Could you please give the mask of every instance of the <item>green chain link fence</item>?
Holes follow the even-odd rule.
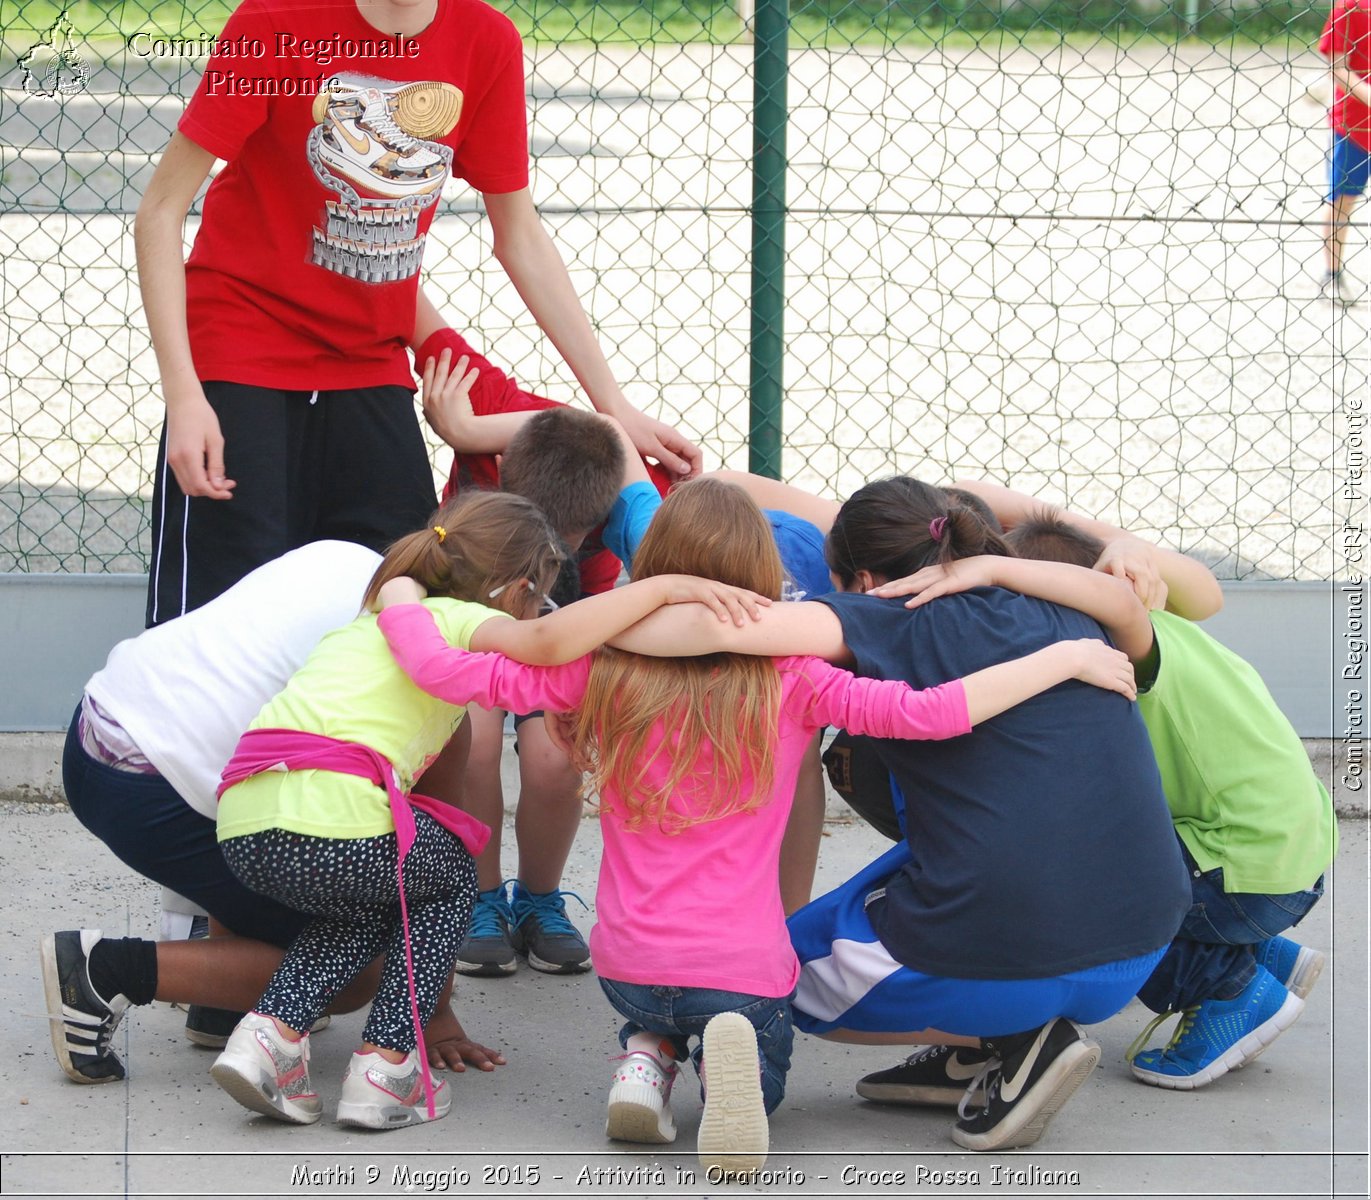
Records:
[[[1334,396],[1365,384],[1366,309],[1337,313],[1318,294],[1328,69],[1313,49],[1327,9],[1294,4],[1048,2],[808,3],[750,11],[692,1],[501,0],[526,37],[535,197],[629,398],[698,439],[711,465],[760,468],[835,497],[895,469],[938,479],[985,476],[1058,499],[1207,556],[1226,577],[1332,578]],[[133,272],[132,212],[205,60],[133,52],[130,34],[215,35],[227,4],[5,2],[0,81],[0,243],[4,352],[0,469],[0,572],[142,571],[146,564],[150,475],[163,408]],[[430,233],[424,275],[453,321],[532,389],[571,400],[574,383],[489,255],[479,197],[453,186]],[[759,169],[754,178],[754,56],[762,69]],[[1360,226],[1349,243],[1351,272],[1366,274]],[[446,474],[447,452],[434,445],[436,474]]]

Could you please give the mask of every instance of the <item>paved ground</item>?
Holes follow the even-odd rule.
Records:
[[[0,1042],[1,1159],[4,1195],[175,1196],[697,1196],[725,1194],[864,1196],[901,1195],[1307,1196],[1367,1195],[1367,824],[1347,821],[1329,896],[1301,927],[1303,940],[1330,952],[1331,961],[1301,1020],[1260,1062],[1196,1094],[1169,1094],[1133,1082],[1122,1055],[1147,1016],[1137,1005],[1093,1031],[1105,1050],[1095,1076],[1029,1152],[977,1156],[959,1152],[949,1139],[950,1114],[881,1108],[855,1099],[854,1079],[897,1059],[887,1050],[841,1047],[800,1036],[786,1103],[772,1120],[771,1176],[754,1187],[716,1186],[704,1177],[692,1152],[699,1108],[690,1086],[679,1089],[680,1141],[671,1153],[630,1149],[604,1141],[602,1109],[614,1020],[592,976],[558,980],[524,970],[504,981],[463,981],[458,1010],[474,1036],[505,1051],[510,1063],[493,1075],[456,1076],[454,1112],[442,1123],[383,1136],[344,1131],[327,1119],[311,1129],[290,1128],[248,1115],[221,1092],[206,1074],[213,1056],[183,1041],[180,1014],[162,1005],[136,1011],[117,1035],[130,1077],[122,1084],[85,1088],[68,1083],[53,1062],[36,963],[37,939],[48,929],[90,924],[121,935],[142,935],[155,926],[155,890],[129,874],[59,807],[0,806],[4,919],[0,926],[0,1001],[13,1015]],[[876,834],[853,825],[831,825],[823,849],[821,885],[834,884],[880,849]],[[328,1104],[361,1025],[353,1015],[318,1037],[314,1065]],[[566,885],[591,898],[598,850],[594,826],[587,823],[570,864]],[[903,1172],[885,1184],[857,1172]]]

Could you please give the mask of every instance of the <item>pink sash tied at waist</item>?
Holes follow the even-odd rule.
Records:
[[[402,921],[409,995],[429,1119],[435,1119],[432,1081],[417,1003],[409,924],[403,881],[403,863],[416,837],[413,809],[422,810],[460,840],[475,857],[485,848],[490,836],[490,828],[465,812],[426,796],[401,792],[392,762],[373,748],[308,732],[284,729],[258,729],[245,732],[223,773],[216,795],[220,798],[230,786],[263,772],[311,769],[326,770],[363,778],[386,790],[397,839],[397,885]]]

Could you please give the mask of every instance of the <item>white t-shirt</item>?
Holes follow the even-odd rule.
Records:
[[[381,560],[375,552],[350,542],[325,541],[309,544],[261,566],[207,605],[115,645],[104,668],[91,678],[85,690],[103,712],[125,730],[156,769],[195,810],[214,820],[219,778],[245,729],[263,706],[283,688],[323,635],[357,616],[366,587]]]

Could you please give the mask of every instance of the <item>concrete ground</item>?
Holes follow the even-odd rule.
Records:
[[[1328,952],[1330,961],[1300,1020],[1260,1061],[1196,1093],[1171,1093],[1140,1085],[1128,1073],[1123,1053],[1148,1016],[1137,1004],[1092,1032],[1104,1049],[1099,1069],[1031,1150],[980,1155],[961,1152],[950,1140],[951,1112],[880,1107],[856,1099],[854,1080],[899,1059],[891,1050],[838,1046],[799,1036],[786,1102],[772,1120],[769,1173],[750,1187],[707,1180],[692,1152],[700,1107],[690,1082],[678,1087],[679,1140],[672,1148],[636,1148],[603,1139],[603,1106],[616,1021],[592,977],[552,978],[524,969],[506,980],[461,982],[457,1011],[477,1040],[502,1048],[510,1062],[495,1073],[454,1076],[454,1111],[440,1123],[379,1136],[341,1129],[327,1117],[314,1128],[287,1127],[247,1113],[222,1093],[206,1073],[214,1055],[183,1040],[183,1014],[161,1005],[135,1010],[116,1036],[129,1078],[118,1084],[81,1088],[63,1077],[52,1055],[37,962],[38,940],[44,931],[85,925],[120,935],[145,935],[156,927],[157,890],[128,872],[59,806],[0,805],[4,917],[0,925],[0,1001],[11,1016],[0,1043],[0,1193],[18,1196],[595,1196],[830,1195],[1366,1196],[1368,1191],[1367,918],[1367,823],[1343,821],[1342,846],[1326,898],[1301,926],[1301,939]],[[823,845],[820,886],[834,885],[882,848],[878,836],[862,826],[831,824]],[[363,1018],[340,1017],[315,1045],[314,1069],[328,1111]],[[591,899],[598,857],[596,829],[587,822],[571,859],[565,885]]]

